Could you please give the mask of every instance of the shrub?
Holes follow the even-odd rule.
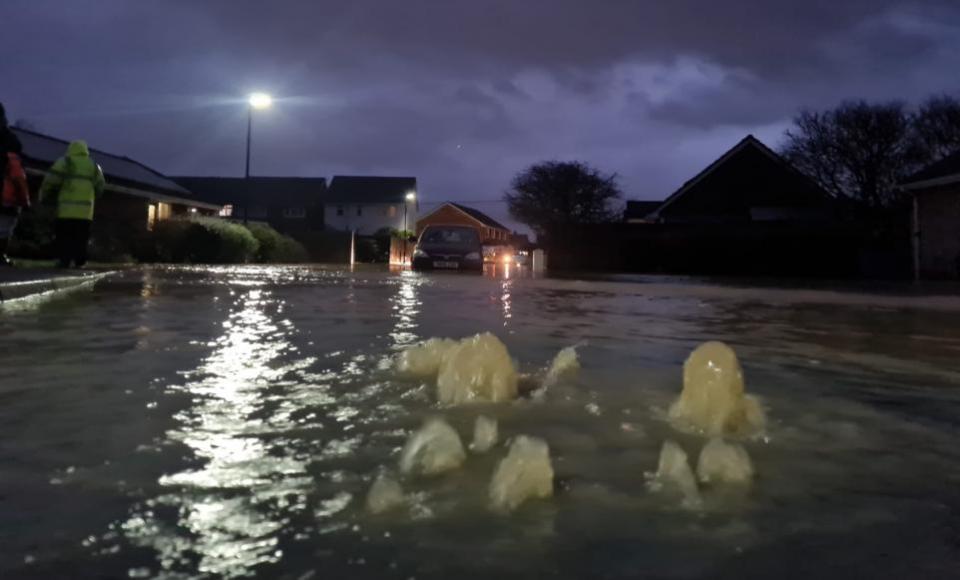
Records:
[[[246,226],[253,236],[259,242],[259,248],[256,254],[256,261],[263,263],[295,263],[308,261],[308,253],[302,244],[292,238],[281,234],[268,225],[257,223],[251,223]]]
[[[157,259],[164,262],[213,263],[242,263],[250,261],[255,258],[260,245],[252,233],[244,226],[216,218],[202,217],[193,217],[188,219],[174,219],[162,221],[156,224],[153,234],[152,250],[155,256],[143,255],[141,259]]]

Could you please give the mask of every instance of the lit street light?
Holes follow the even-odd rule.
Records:
[[[407,219],[407,212],[409,203],[416,201],[416,194],[413,190],[405,194],[404,213],[404,219],[402,243],[402,253],[401,264],[406,264],[406,250],[408,242]]]
[[[263,93],[252,93],[249,98],[249,103],[252,108],[257,109],[264,109],[269,108],[272,104],[272,98],[269,94]]]
[[[246,148],[245,180],[249,180],[250,174],[251,144],[253,111],[267,109],[272,105],[272,97],[268,94],[259,92],[250,94],[248,101],[248,126]],[[244,223],[247,224],[249,209],[249,184],[245,184]]]

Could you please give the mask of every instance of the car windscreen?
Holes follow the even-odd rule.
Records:
[[[420,242],[424,244],[471,246],[479,245],[479,237],[475,229],[469,228],[431,228],[425,231]]]

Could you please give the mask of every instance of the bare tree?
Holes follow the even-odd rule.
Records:
[[[812,177],[837,198],[846,198],[858,201],[870,207],[883,207],[896,199],[896,187],[899,180],[922,165],[926,159],[912,122],[912,118],[903,103],[870,104],[864,101],[843,103],[835,109],[823,112],[802,111],[794,120],[795,128],[786,132],[787,142],[783,153],[799,169]]]
[[[557,240],[566,226],[606,222],[615,219],[614,201],[621,196],[616,174],[605,175],[586,164],[579,162],[558,162],[552,161],[535,164],[519,174],[512,180],[511,187],[504,195],[511,216],[532,228],[541,240]]]
[[[960,151],[960,101],[953,97],[946,95],[932,97],[922,104],[914,114],[912,119],[915,130],[926,155],[931,162],[936,161]]]

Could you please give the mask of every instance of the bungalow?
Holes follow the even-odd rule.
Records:
[[[290,234],[322,230],[324,222],[323,200],[327,187],[326,178],[284,177],[256,177],[244,178],[222,177],[194,177],[183,176],[174,178],[180,184],[195,193],[200,199],[223,206],[222,216],[237,220],[266,222],[279,232]]]
[[[915,278],[960,279],[960,151],[910,176],[902,185],[904,190],[912,194],[913,202],[913,224],[912,229],[914,274]]]
[[[748,136],[683,185],[645,218],[661,223],[714,224],[730,224],[756,222],[805,222],[829,220],[832,216],[832,199],[821,187],[752,135]]]
[[[512,234],[511,230],[484,213],[478,210],[453,202],[445,202],[416,222],[416,231],[418,236],[428,225],[464,225],[476,228],[484,245],[508,245],[512,239]]]
[[[215,215],[222,209],[219,204],[207,202],[197,198],[188,190],[164,175],[132,159],[111,154],[91,148],[91,157],[102,167],[107,183],[104,194],[95,206],[95,221],[98,235],[112,237],[129,237],[144,233],[152,228],[157,221],[167,219],[173,216],[189,214]],[[68,143],[64,140],[21,128],[12,128],[23,145],[23,160],[32,191],[38,191],[40,183],[52,164],[65,153]]]
[[[383,229],[400,231],[409,229],[412,224],[416,223],[419,206],[416,178],[410,177],[346,176],[333,176],[330,186],[323,198],[323,211],[326,228],[345,232],[354,231],[360,235],[372,235]]]
[[[622,222],[582,226],[554,244],[552,264],[559,269],[597,269],[688,274],[710,274],[843,276],[855,271],[857,260],[850,238],[855,234],[834,218],[834,201],[822,188],[750,134],[685,183],[663,202],[628,201]]]

